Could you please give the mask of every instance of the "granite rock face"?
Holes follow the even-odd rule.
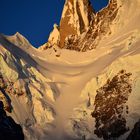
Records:
[[[72,50],[85,52],[89,50],[95,49],[102,37],[111,33],[110,25],[112,24],[117,17],[118,11],[120,6],[117,2],[117,0],[110,0],[107,6],[98,12],[96,13],[93,8],[89,0],[66,0],[63,10],[62,15],[59,26],[57,26],[57,32],[55,27],[54,29],[50,35],[50,36],[47,43],[40,47],[41,50],[45,50],[49,48],[57,46],[58,47]],[[55,37],[55,43],[54,45],[54,40],[50,38],[52,38],[52,34],[54,39]]]
[[[112,138],[116,138],[122,135],[128,131],[129,129],[126,124],[126,120],[125,116],[129,113],[129,109],[126,103],[128,99],[128,98],[132,91],[131,78],[132,73],[128,73],[124,70],[121,70],[119,73],[110,80],[109,78],[107,82],[104,86],[97,90],[97,94],[95,98],[95,103],[94,101],[95,108],[92,114],[96,121],[95,128],[96,128],[94,132],[97,136],[101,138],[102,137],[106,140]]]
[[[66,37],[68,37],[70,35],[76,35],[78,36],[82,34],[82,33],[87,31],[90,26],[93,19],[94,19],[95,13],[93,9],[89,0],[66,0],[62,15],[60,23],[60,47],[64,47]]]

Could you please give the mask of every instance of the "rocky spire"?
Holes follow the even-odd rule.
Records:
[[[89,26],[93,18],[95,13],[93,9],[92,10],[91,2],[90,4],[89,0],[66,0],[65,3],[61,19],[60,24],[60,46],[63,47],[64,43],[66,37],[70,35],[79,35],[88,29]]]

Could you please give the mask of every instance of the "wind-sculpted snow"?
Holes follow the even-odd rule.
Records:
[[[23,125],[23,129],[26,134],[26,139],[38,139],[38,132],[40,128],[41,130],[39,131],[43,131],[43,126],[47,124],[49,128],[54,126],[49,124],[49,123],[53,121],[55,116],[55,111],[53,108],[53,103],[56,97],[54,96],[59,93],[55,93],[54,85],[52,86],[49,82],[51,81],[47,78],[44,78],[44,77],[39,71],[37,68],[37,63],[33,60],[28,52],[26,52],[30,47],[34,50],[29,43],[27,43],[25,39],[19,34],[14,35],[16,36],[10,37],[6,37],[2,35],[1,34],[0,43],[1,43],[0,50],[0,59],[1,57],[0,66],[0,75],[1,73],[0,82],[0,89],[1,93],[0,97],[4,103],[5,109],[10,112],[12,112],[10,114],[16,121],[22,125]],[[20,46],[16,46],[19,44],[19,36],[20,38]],[[22,43],[24,47],[22,50]],[[39,127],[36,130],[35,127]],[[36,133],[33,136],[32,133]]]
[[[139,103],[140,96],[139,92],[140,90],[140,62],[139,64],[140,56],[140,11],[139,13],[140,0],[111,0],[112,6],[107,6],[111,8],[102,9],[98,14],[101,16],[101,20],[104,21],[102,25],[100,21],[97,22],[99,23],[96,30],[103,28],[104,32],[99,38],[100,31],[98,32],[97,37],[98,42],[96,48],[91,50],[86,49],[86,52],[80,52],[67,49],[61,49],[57,44],[60,37],[58,31],[59,27],[55,26],[54,32],[50,35],[50,47],[42,46],[49,49],[35,49],[23,36],[18,33],[11,37],[0,35],[0,62],[1,86],[10,100],[13,109],[11,113],[9,113],[23,128],[26,140],[64,140],[85,139],[98,140],[97,133],[100,132],[100,137],[104,136],[100,129],[107,130],[113,127],[118,132],[119,130],[114,127],[119,122],[120,126],[124,126],[120,130],[125,130],[124,133],[117,133],[118,140],[126,139],[133,128],[135,123],[140,119],[140,101]],[[96,123],[102,119],[97,120],[104,115],[103,109],[111,109],[106,102],[105,106],[102,106],[97,99],[98,94],[96,91],[106,84],[107,79],[112,79],[117,75],[117,82],[121,82],[120,86],[122,91],[124,85],[123,80],[119,75],[123,76],[128,73],[132,73],[131,78],[133,80],[129,84],[129,78],[125,77],[128,81],[124,81],[128,87],[123,93],[127,95],[126,100],[119,98],[122,94],[118,92],[115,92],[114,98],[108,98],[108,100],[111,100],[110,104],[114,107],[111,111],[112,115],[115,116],[113,110],[119,109],[115,106],[116,100],[120,100],[119,105],[125,104],[128,109],[129,107],[129,113],[124,114],[121,112],[122,119],[115,122],[110,121],[110,112],[109,115],[110,126],[106,126],[106,122],[102,125],[97,126]],[[77,43],[81,45],[85,42],[89,43],[89,47],[94,47],[92,40],[85,39],[87,34],[81,34],[78,42]],[[17,92],[15,93],[9,92],[2,84],[8,84],[12,81],[12,85],[8,88],[14,88]],[[95,111],[97,112],[99,106],[102,112],[98,115],[94,114],[94,119],[91,114]],[[105,96],[109,91],[104,93],[101,97],[103,104],[107,97]],[[118,74],[122,69],[126,70],[126,73]],[[115,133],[111,131],[111,134],[104,133],[112,136]],[[71,39],[76,41],[74,36],[72,34]],[[3,94],[0,99],[6,99]],[[131,93],[125,91],[132,89]],[[73,46],[73,41],[68,44]],[[99,13],[103,13],[103,18]],[[81,47],[81,46],[77,45],[73,47]],[[18,94],[20,90],[23,94]],[[90,35],[95,34],[91,31]],[[107,27],[107,33],[104,27]],[[107,86],[112,82],[110,80]],[[128,132],[127,126],[130,128]]]

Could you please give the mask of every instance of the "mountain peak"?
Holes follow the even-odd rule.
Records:
[[[89,0],[66,0],[63,10],[61,19],[60,24],[60,46],[63,47],[64,43],[66,37],[70,35],[79,35],[88,29],[89,26],[95,14],[94,10],[93,9]]]
[[[57,47],[73,50],[80,51],[84,51],[82,52],[95,48],[101,39],[101,38],[107,34],[111,34],[111,25],[117,16],[120,7],[118,3],[118,0],[109,0],[108,5],[100,10],[100,11],[96,13],[92,7],[92,6],[89,0],[66,0],[64,6],[59,26],[54,26],[54,28],[49,37],[48,42],[41,46],[41,50],[45,50],[54,46],[59,46]],[[89,44],[89,42],[93,42]]]

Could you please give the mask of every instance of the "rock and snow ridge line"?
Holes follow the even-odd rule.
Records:
[[[117,3],[117,0],[110,0],[108,6],[107,6],[96,13],[95,12],[89,0],[80,0],[82,1],[74,0],[66,0],[63,10],[62,15],[59,26],[54,25],[54,29],[50,35],[50,36],[47,43],[40,47],[41,50],[44,50],[53,47],[55,48],[56,46],[60,48],[62,48],[79,51],[85,52],[85,51],[94,49],[102,38],[102,36],[107,35],[105,34],[110,34],[111,32],[110,26],[117,17],[118,11],[120,4]]]

